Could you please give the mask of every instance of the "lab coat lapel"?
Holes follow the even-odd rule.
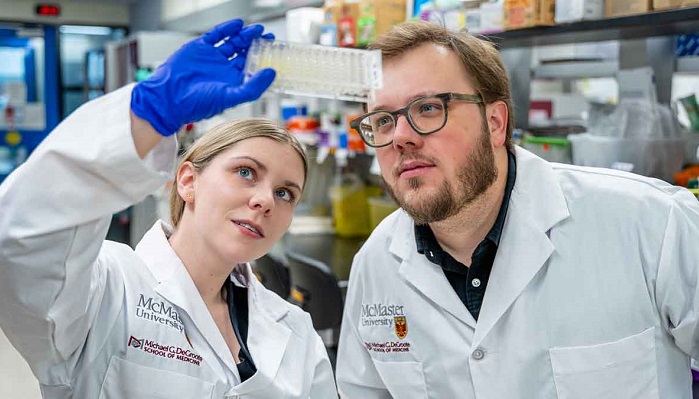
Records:
[[[160,283],[156,288],[156,292],[181,309],[188,318],[192,321],[194,326],[198,329],[201,336],[209,345],[217,357],[231,370],[236,370],[235,361],[222,335],[208,309],[204,303],[194,283],[186,269],[183,266],[175,271],[169,279]],[[210,363],[212,368],[218,371],[222,378],[226,379],[225,372],[215,365]],[[185,331],[190,330],[191,326],[185,325]],[[188,333],[191,339],[193,334]]]
[[[135,250],[145,262],[149,270],[158,283],[154,290],[160,295],[181,310],[181,314],[185,319],[185,331],[194,343],[198,335],[211,347],[214,354],[232,370],[236,370],[235,362],[230,351],[188,272],[167,241],[166,230],[170,231],[170,227],[161,222],[156,222],[154,226],[147,232]],[[217,362],[208,361],[209,365],[223,380],[227,379],[225,372]],[[192,328],[196,328],[200,334],[193,334]],[[187,323],[186,319],[190,319],[192,323]],[[206,353],[201,353],[205,358]]]
[[[253,377],[234,389],[237,394],[248,394],[269,385],[274,379],[280,367],[290,339],[291,331],[285,324],[280,322],[289,312],[288,308],[275,303],[271,293],[267,291],[253,275],[250,264],[246,265],[249,311],[249,325],[247,343],[253,359],[258,370]]]
[[[402,262],[398,271],[407,283],[419,291],[427,298],[445,310],[464,323],[473,327],[475,325],[475,321],[449,283],[440,267],[429,261],[415,250],[414,225],[412,219],[405,215],[401,215],[396,232],[389,247],[389,251],[401,258]]]
[[[531,280],[544,265],[555,249],[548,235],[549,230],[555,225],[569,216],[566,202],[551,165],[517,146],[516,150],[517,166],[517,175],[500,243],[489,279],[474,338],[474,347],[478,346],[486,335],[525,289]]]

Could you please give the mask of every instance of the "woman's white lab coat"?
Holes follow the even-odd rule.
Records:
[[[249,316],[248,346],[258,373],[241,384],[233,357],[184,266],[168,244],[164,227],[157,222],[134,250],[126,245],[103,241],[113,213],[134,204],[164,184],[172,175],[177,147],[174,138],[166,138],[144,160],[138,159],[130,132],[129,113],[131,86],[80,107],[51,133],[25,164],[12,174],[0,189],[0,326],[31,367],[39,381],[44,398],[329,398],[337,396],[325,347],[313,329],[309,315],[262,287],[248,268],[230,276],[236,283],[248,286]]]
[[[690,355],[699,358],[699,202],[686,190],[633,174],[548,163],[517,147],[517,174],[504,229],[477,324],[451,287],[442,270],[417,252],[412,220],[400,209],[381,223],[356,256],[352,268],[339,346],[337,381],[341,397],[366,399],[377,398],[544,399],[626,399],[691,398]]]

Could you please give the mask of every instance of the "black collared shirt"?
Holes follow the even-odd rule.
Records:
[[[227,299],[230,317],[234,331],[239,342],[240,348],[239,356],[240,362],[237,367],[242,383],[254,375],[257,370],[247,347],[248,319],[247,287],[238,287],[231,279],[229,279],[226,287],[227,291]]]
[[[429,225],[415,225],[415,232],[417,251],[425,255],[428,260],[440,266],[451,285],[461,300],[475,319],[478,320],[479,313],[481,308],[487,284],[498,247],[509,205],[510,196],[515,183],[516,171],[516,163],[514,155],[508,151],[508,169],[504,197],[495,223],[483,241],[476,247],[471,259],[471,266],[467,267],[453,258],[450,254],[442,250]]]

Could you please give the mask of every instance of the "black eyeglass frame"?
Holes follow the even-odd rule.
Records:
[[[360,122],[366,118],[379,113],[389,113],[393,119],[394,126],[394,130],[398,120],[398,115],[403,115],[406,119],[411,127],[418,133],[422,135],[427,135],[441,130],[446,124],[448,117],[449,102],[454,100],[465,101],[471,103],[479,104],[483,103],[482,97],[478,94],[468,94],[447,92],[428,96],[419,97],[411,101],[404,107],[395,111],[376,110],[362,115],[349,122],[350,126],[357,131],[364,142],[370,147],[377,148],[388,146],[394,141],[392,140],[385,144],[375,145],[368,142],[363,133],[360,127]],[[417,102],[430,98],[437,98],[442,101],[444,110],[444,122],[437,128],[425,131],[417,127],[414,123],[409,113],[409,109]]]

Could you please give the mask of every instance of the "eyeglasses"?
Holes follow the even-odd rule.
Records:
[[[372,147],[383,147],[392,143],[398,118],[401,115],[405,116],[410,126],[418,133],[424,135],[433,133],[443,128],[447,122],[449,102],[454,100],[465,101],[471,103],[482,103],[483,101],[480,95],[475,94],[441,93],[436,95],[417,98],[408,103],[406,107],[392,112],[386,111],[376,111],[365,114],[351,121],[350,126],[358,132],[366,144]]]

